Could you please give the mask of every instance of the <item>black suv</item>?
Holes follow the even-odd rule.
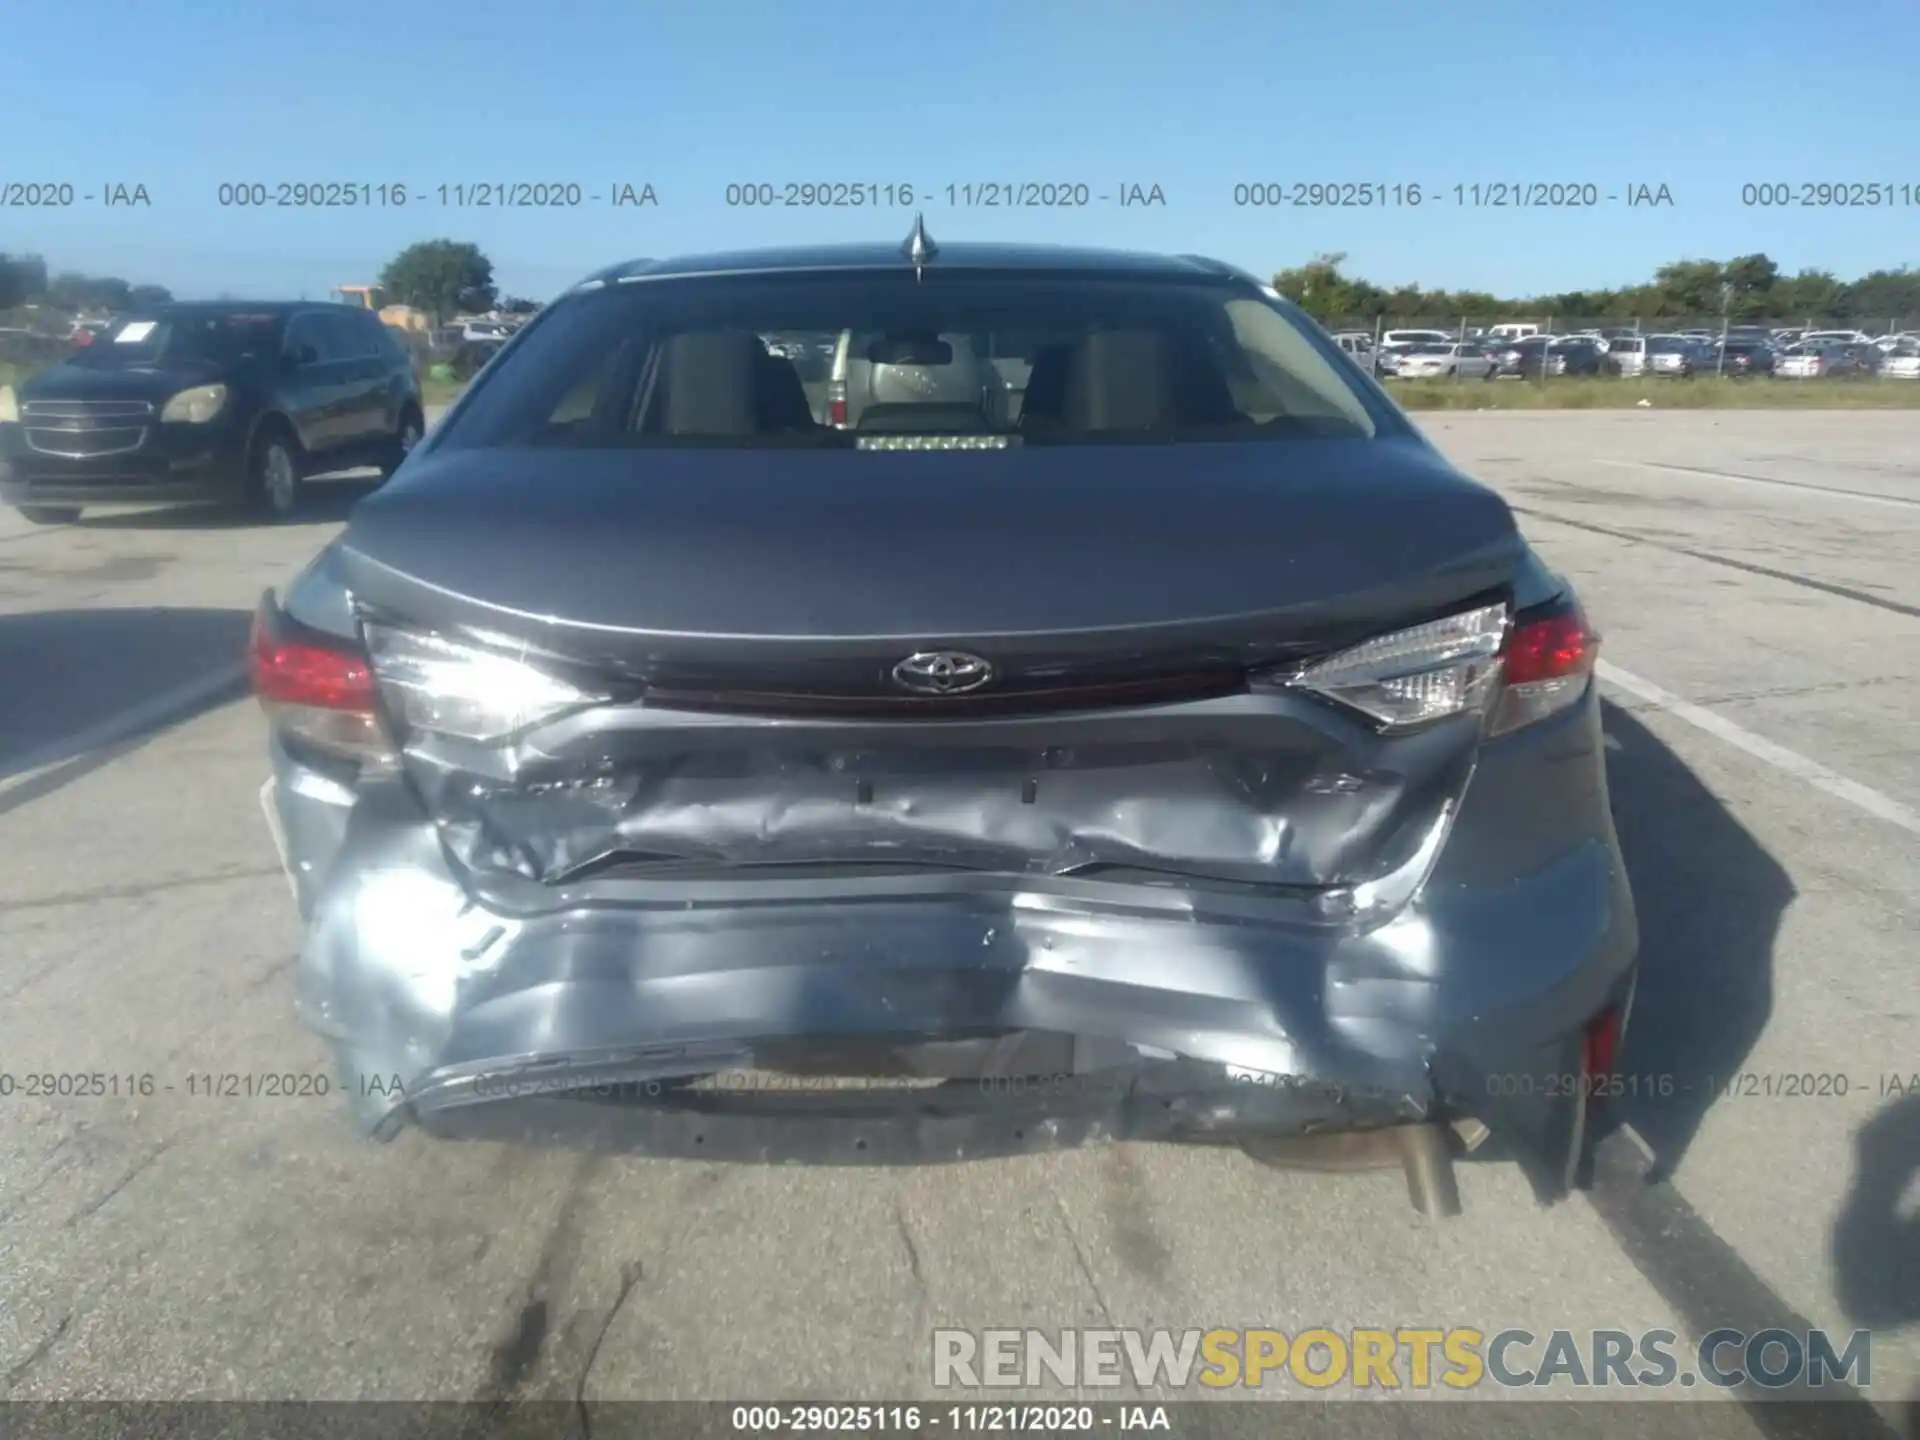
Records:
[[[37,523],[70,523],[88,504],[248,501],[276,520],[295,514],[308,476],[373,464],[390,473],[420,439],[425,425],[421,394],[410,355],[401,341],[370,312],[335,303],[174,303],[122,317],[64,362],[0,392],[0,499]]]

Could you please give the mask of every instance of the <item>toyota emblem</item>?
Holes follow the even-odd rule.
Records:
[[[929,651],[911,655],[894,666],[892,672],[894,680],[906,690],[929,695],[953,695],[977,690],[991,681],[994,674],[992,664],[977,656],[959,651]]]

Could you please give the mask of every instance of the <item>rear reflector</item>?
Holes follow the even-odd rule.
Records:
[[[1547,609],[1521,613],[1502,650],[1503,668],[1502,694],[1494,709],[1488,734],[1498,735],[1538,721],[1567,709],[1585,695],[1597,657],[1599,638],[1589,627],[1577,605],[1568,600]]]
[[[1612,1090],[1611,1082],[1624,1027],[1624,1015],[1619,1007],[1609,1006],[1590,1021],[1581,1034],[1581,1062],[1583,1098],[1589,1105],[1597,1105],[1606,1099]]]
[[[251,688],[276,731],[334,756],[367,762],[392,760],[392,750],[375,710],[372,674],[364,658],[350,647],[290,627],[269,599],[255,615],[247,653],[247,666]]]

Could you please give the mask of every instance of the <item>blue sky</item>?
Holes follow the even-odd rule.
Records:
[[[935,194],[923,207],[935,238],[1048,241],[1211,253],[1264,274],[1334,250],[1367,279],[1531,293],[1634,282],[1668,259],[1767,252],[1783,265],[1857,273],[1920,261],[1920,205],[1853,210],[1743,207],[1743,182],[1858,181],[1902,185],[1920,202],[1920,133],[1910,61],[1920,54],[1920,3],[1910,0],[1616,0],[1598,4],[1465,0],[1118,0],[1114,3],[708,0],[668,6],[639,0],[410,0],[377,7],[335,0],[67,0],[11,6],[0,68],[10,118],[0,145],[0,182],[72,183],[78,195],[143,184],[148,208],[0,209],[0,252],[42,252],[51,264],[166,284],[182,296],[323,294],[334,284],[368,281],[406,243],[445,236],[479,243],[505,290],[538,299],[610,260],[792,241],[904,237],[911,209],[730,209],[728,182],[907,184]],[[1590,182],[1621,199],[1589,211],[1486,209],[1455,203],[1343,210],[1235,206],[1235,184],[1298,181],[1418,183],[1428,190],[1503,182]],[[944,187],[998,181],[1161,187],[1165,206],[1050,211],[950,205]],[[247,211],[218,204],[221,181],[402,183],[413,196],[405,208]],[[440,205],[435,187],[489,182],[572,182],[601,203],[525,212]],[[604,198],[615,183],[654,186],[657,207],[614,209]],[[1671,206],[1630,208],[1623,197],[1633,185],[1668,186]]]

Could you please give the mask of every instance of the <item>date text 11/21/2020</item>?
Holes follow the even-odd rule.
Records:
[[[729,208],[787,209],[800,208],[871,209],[909,208],[1074,209],[1107,206],[1119,208],[1167,208],[1166,187],[1156,182],[1134,181],[1092,182],[1071,180],[1010,182],[992,180],[927,186],[908,183],[818,180],[799,182],[743,181],[725,185],[722,202]]]
[[[1448,207],[1470,209],[1586,209],[1623,204],[1628,208],[1672,208],[1676,199],[1667,183],[1646,182],[1606,185],[1595,182],[1528,182],[1500,181],[1434,185],[1410,182],[1320,180],[1312,181],[1265,180],[1234,184],[1231,203],[1240,208],[1397,208]]]

